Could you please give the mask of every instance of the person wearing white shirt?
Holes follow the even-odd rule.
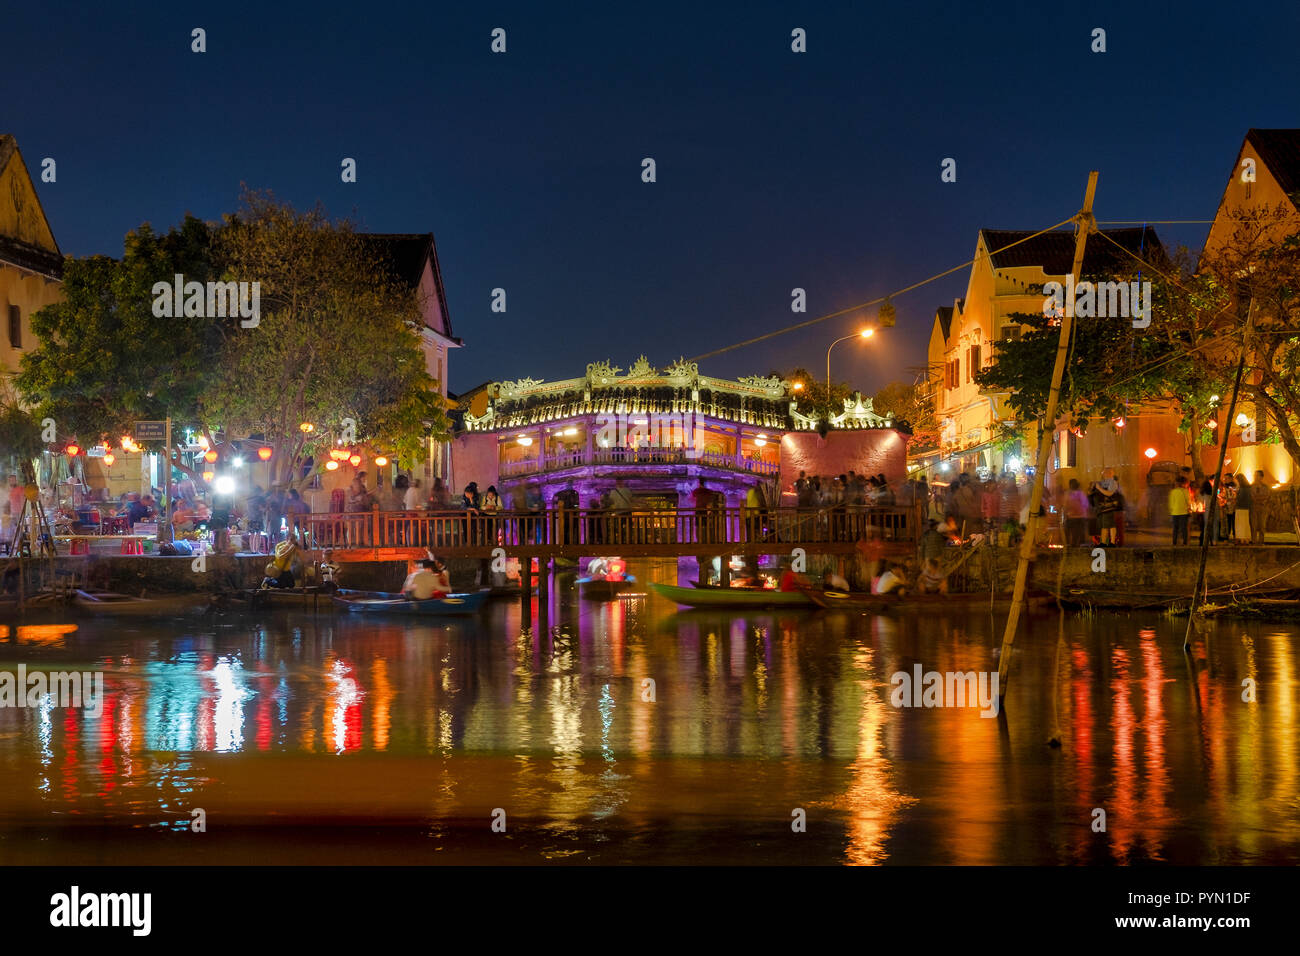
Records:
[[[898,572],[898,566],[891,564],[883,574],[877,579],[875,593],[880,595],[894,593],[903,594],[906,586],[906,580]]]

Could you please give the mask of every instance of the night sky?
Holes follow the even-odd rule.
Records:
[[[164,230],[188,212],[210,220],[236,208],[242,182],[305,208],[317,201],[369,231],[435,233],[455,331],[468,346],[452,357],[450,387],[458,392],[487,379],[575,377],[603,357],[625,368],[642,352],[661,366],[881,295],[970,259],[979,227],[1034,230],[1070,217],[1081,204],[1088,169],[1100,169],[1096,210],[1099,220],[1210,219],[1247,128],[1299,126],[1295,45],[1300,5],[1065,3],[1021,7],[1011,4],[734,4],[725,13],[704,4],[324,4],[281,10],[274,4],[96,5],[90,11],[46,3],[11,4],[4,13],[1,132],[13,133],[35,178],[43,156],[57,159],[58,182],[36,184],[63,253],[121,255],[123,234],[145,220]],[[935,308],[964,293],[967,271],[896,299],[898,326],[867,345],[846,341],[835,350],[834,374],[869,392],[923,364]],[[703,372],[733,377],[799,365],[824,370],[826,344],[861,324],[848,316],[703,361]],[[1155,226],[1165,243],[1200,248],[1207,226]],[[808,314],[791,314],[790,292],[807,289]],[[207,53],[189,52],[193,27],[207,29]],[[1106,28],[1108,53],[1090,52],[1092,28]],[[342,158],[358,160],[358,182],[340,182]],[[507,54],[489,52],[494,27],[507,30]],[[808,53],[790,52],[793,28],[807,30]],[[939,180],[944,157],[957,159],[957,183]],[[507,290],[507,313],[489,311],[494,287]],[[641,182],[642,158],[656,159],[658,182]]]

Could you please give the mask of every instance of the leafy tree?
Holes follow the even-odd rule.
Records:
[[[795,392],[798,410],[803,414],[823,416],[828,406],[828,391],[826,381],[817,377],[803,367],[798,367],[785,371],[772,371],[767,374],[803,386]],[[829,392],[829,407],[835,415],[843,410],[843,402],[853,394],[853,390],[848,384],[841,382],[832,382]]]
[[[35,407],[37,418],[54,418],[60,438],[77,436],[84,444],[129,434],[135,420],[171,417],[182,420],[197,418],[200,396],[216,373],[213,355],[221,348],[222,330],[218,323],[204,318],[158,319],[153,313],[152,284],[181,275],[205,283],[212,273],[209,228],[201,221],[188,215],[180,227],[161,237],[147,224],[126,236],[122,260],[101,256],[65,260],[62,301],[37,311],[30,321],[39,346],[23,357],[15,385]]]
[[[1131,319],[1120,317],[1075,317],[1058,404],[1059,419],[1082,431],[1097,422],[1113,428],[1137,405],[1170,407],[1181,419],[1181,429],[1189,435],[1194,461],[1199,470],[1198,442],[1202,439],[1202,419],[1212,394],[1222,394],[1230,383],[1230,372],[1198,354],[1216,334],[1214,317],[1222,302],[1213,283],[1194,275],[1187,252],[1181,251],[1172,259],[1159,262],[1160,271],[1086,277],[1091,281],[1150,281],[1152,285],[1152,321],[1146,328],[1134,328]],[[978,373],[975,379],[982,387],[1008,393],[1007,403],[1016,413],[1016,429],[1022,434],[1031,425],[1042,429],[1060,332],[1059,320],[1038,312],[1014,317],[1025,326],[1019,339],[995,343],[996,364]]]
[[[1201,366],[1234,368],[1243,349],[1246,357],[1246,373],[1242,388],[1243,398],[1253,401],[1263,414],[1255,425],[1263,440],[1280,440],[1295,463],[1300,466],[1300,317],[1300,218],[1291,206],[1229,210],[1234,229],[1201,259],[1200,274],[1228,305],[1215,316],[1216,347],[1207,349],[1197,358]]]
[[[912,430],[912,443],[918,447],[924,448],[939,445],[939,433],[932,402],[920,385],[901,382],[894,382],[882,387],[873,398],[873,408],[879,414],[909,426]]]
[[[386,450],[409,462],[418,460],[431,429],[438,438],[449,434],[442,401],[427,370],[416,329],[421,315],[414,295],[389,279],[389,271],[347,222],[331,222],[320,207],[301,214],[267,194],[245,193],[243,212],[227,219],[215,242],[227,279],[260,283],[260,322],[255,328],[238,329],[229,336],[219,375],[202,397],[202,415],[236,434],[257,434],[278,450],[276,481],[289,485],[296,460],[309,453],[319,459],[332,442],[346,438],[350,418],[357,442],[384,442]],[[299,429],[303,422],[316,426],[310,436]]]

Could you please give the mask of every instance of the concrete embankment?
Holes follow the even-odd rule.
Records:
[[[1074,595],[1092,604],[1134,607],[1157,602],[1164,597],[1192,594],[1196,584],[1201,550],[1196,546],[1172,548],[1110,548],[1096,553],[1093,548],[1040,549],[1029,571],[1031,588],[1054,592],[1059,578],[1063,595]],[[1255,585],[1260,592],[1300,587],[1300,546],[1240,546],[1228,545],[1209,548],[1205,578],[1210,591],[1223,591]],[[989,588],[991,576],[999,589],[1009,589],[1014,580],[1018,551],[1004,547],[973,556],[966,566],[972,587]]]
[[[1086,603],[1124,607],[1151,605],[1171,596],[1190,596],[1196,583],[1200,552],[1196,546],[1175,548],[1113,548],[1104,550],[1104,571],[1099,556],[1092,548],[1040,549],[1031,567],[1030,587],[1055,592],[1059,576],[1063,595]],[[196,592],[218,593],[258,587],[268,559],[265,555],[208,555],[200,571],[191,557],[85,556],[55,558],[56,577],[63,582],[139,595]],[[1209,550],[1206,577],[1210,591],[1257,585],[1260,592],[1300,587],[1300,546],[1218,546]],[[963,563],[960,574],[967,588],[1009,590],[1014,580],[1018,551],[1013,548],[982,548]],[[398,591],[408,571],[405,560],[349,562],[342,566],[341,585],[348,588],[382,591]],[[481,563],[478,559],[454,559],[447,561],[454,590],[469,590],[478,586]],[[27,563],[27,593],[46,583],[47,564],[34,561]]]

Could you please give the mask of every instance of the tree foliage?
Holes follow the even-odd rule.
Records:
[[[414,293],[393,280],[389,269],[347,222],[331,222],[319,207],[302,214],[264,194],[246,193],[242,210],[214,227],[188,216],[180,226],[159,237],[148,224],[127,235],[121,260],[98,256],[66,261],[63,301],[34,313],[31,325],[40,345],[24,358],[17,385],[40,417],[54,417],[61,438],[76,436],[85,444],[130,434],[134,420],[172,418],[179,425],[190,425],[214,440],[254,437],[275,447],[276,480],[288,485],[303,457],[321,454],[333,441],[371,442],[398,459],[420,460],[427,436],[446,437],[448,430],[443,403],[426,368],[417,328],[420,316]],[[178,275],[188,281],[258,282],[261,321],[246,329],[238,316],[165,318],[154,316],[152,286]],[[305,421],[316,427],[309,435],[298,428]],[[348,418],[356,425],[345,433]]]

